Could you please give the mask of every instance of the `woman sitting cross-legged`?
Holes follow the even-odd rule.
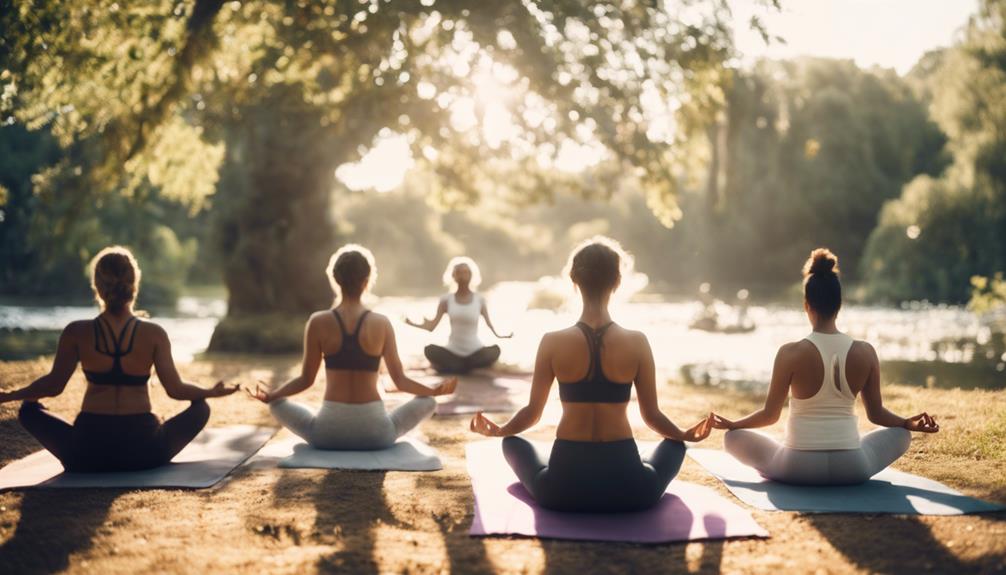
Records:
[[[24,400],[18,414],[19,423],[64,465],[67,471],[86,472],[143,470],[166,464],[202,430],[211,411],[204,399],[229,395],[239,388],[219,382],[209,390],[182,382],[172,359],[170,342],[164,330],[154,322],[138,320],[132,308],[140,282],[140,271],[131,253],[123,247],[110,247],[101,251],[92,262],[92,286],[102,310],[94,320],[73,321],[62,331],[51,371],[23,389],[0,394],[0,402]],[[63,392],[78,363],[82,366],[87,383],[80,412],[72,424],[51,413],[37,401],[43,397],[56,397]],[[155,368],[159,379],[170,398],[192,401],[186,409],[164,422],[152,413],[148,383],[151,367]]]
[[[762,409],[735,422],[714,414],[714,427],[728,430],[724,437],[725,449],[741,462],[754,468],[767,478],[787,483],[817,485],[838,485],[862,483],[891,464],[908,450],[912,431],[931,433],[939,431],[936,420],[925,412],[905,420],[883,407],[880,385],[879,361],[873,346],[837,331],[836,319],[841,303],[841,290],[836,257],[825,248],[812,251],[804,267],[805,309],[813,329],[805,339],[782,346],[777,355],[765,405]],[[767,426],[777,422],[787,394],[790,398],[790,412],[782,445],[764,434],[747,429]],[[870,422],[883,427],[860,437],[854,407],[857,395],[861,396]]]
[[[257,387],[252,396],[269,405],[274,418],[316,448],[335,450],[372,450],[390,447],[396,440],[433,414],[436,404],[432,396],[452,394],[457,384],[457,379],[450,379],[433,389],[406,377],[398,354],[394,332],[390,321],[381,314],[373,313],[362,304],[361,299],[376,274],[372,253],[364,247],[351,244],[343,247],[333,255],[328,269],[332,286],[339,299],[337,307],[313,313],[305,326],[304,347],[301,374],[271,391]],[[383,357],[394,384],[401,390],[418,396],[388,413],[377,388],[379,364]],[[308,389],[314,382],[323,359],[327,382],[322,406],[317,412],[286,398]]]
[[[478,325],[481,317],[496,337],[503,339],[510,338],[513,334],[499,335],[491,322],[485,297],[473,291],[481,282],[480,269],[470,257],[458,256],[450,261],[444,274],[444,284],[454,286],[454,292],[441,297],[435,316],[418,323],[406,318],[406,324],[432,332],[446,313],[450,321],[450,335],[446,346],[431,344],[426,346],[424,353],[434,369],[441,373],[466,373],[472,370],[491,366],[498,360],[501,351],[498,345],[485,346],[478,336]]]
[[[612,321],[607,308],[610,296],[620,283],[621,267],[630,268],[632,264],[615,241],[597,237],[573,251],[568,273],[582,295],[583,311],[576,326],[544,335],[539,345],[528,404],[501,427],[480,413],[471,420],[471,431],[488,436],[503,436],[502,452],[522,484],[542,507],[564,511],[589,512],[620,512],[646,509],[657,503],[680,468],[686,450],[682,441],[700,441],[711,433],[711,416],[683,432],[658,409],[653,353],[644,334],[623,328]],[[516,436],[539,421],[554,379],[558,379],[562,413],[550,455],[540,454],[531,442]],[[648,426],[665,438],[648,459],[641,459],[626,412],[633,384],[636,389],[641,415]]]

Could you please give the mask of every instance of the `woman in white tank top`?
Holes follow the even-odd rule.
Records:
[[[513,334],[501,335],[497,333],[490,319],[485,298],[472,290],[481,282],[479,268],[471,258],[459,255],[450,261],[444,274],[444,284],[454,287],[454,291],[441,297],[435,317],[416,322],[406,318],[406,324],[433,332],[445,314],[449,317],[451,331],[446,346],[428,345],[424,350],[425,355],[435,369],[442,373],[465,373],[477,368],[488,367],[496,362],[500,354],[499,345],[485,346],[478,336],[479,319],[483,318],[494,335],[499,338],[510,338]]]
[[[714,413],[714,427],[728,430],[724,439],[725,449],[741,462],[754,468],[767,478],[789,483],[816,485],[860,484],[887,467],[908,450],[912,431],[931,433],[940,429],[934,418],[924,413],[905,419],[894,414],[883,406],[880,389],[879,362],[875,350],[867,342],[857,341],[838,331],[835,321],[842,301],[836,256],[822,247],[812,252],[804,267],[805,310],[814,329],[805,339],[782,346],[778,352],[765,405],[762,409],[734,422]],[[783,443],[751,429],[774,424],[778,419],[787,395],[790,399],[790,411]],[[857,395],[861,395],[869,420],[882,428],[860,437],[854,407]]]

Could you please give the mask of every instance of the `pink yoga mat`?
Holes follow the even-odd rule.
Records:
[[[754,521],[749,513],[706,487],[674,480],[656,507],[642,512],[606,514],[564,513],[539,508],[503,459],[500,440],[490,439],[466,445],[467,464],[475,496],[474,520],[469,535],[520,535],[546,538],[651,543],[739,537],[769,537],[768,532]],[[652,450],[652,444],[640,443],[641,451]]]

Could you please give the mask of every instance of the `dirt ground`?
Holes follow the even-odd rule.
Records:
[[[770,540],[738,540],[659,545],[590,543],[502,537],[472,538],[467,533],[472,520],[472,494],[464,463],[464,443],[475,438],[467,430],[468,416],[437,416],[422,427],[428,441],[440,451],[446,468],[436,473],[388,473],[238,468],[227,481],[209,490],[43,490],[0,493],[0,573],[330,573],[653,573],[904,572],[961,573],[1006,572],[1006,513],[950,517],[867,515],[809,515],[751,510],[752,516],[772,534]],[[1006,503],[1006,392],[943,390],[888,386],[885,391],[888,406],[904,414],[924,408],[939,417],[943,430],[935,436],[915,436],[910,451],[895,467],[937,479],[967,494]],[[667,383],[660,390],[664,410],[678,423],[691,423],[711,409],[735,417],[757,406],[761,398],[724,390]],[[186,378],[207,385],[218,378],[247,383],[286,375],[296,364],[294,359],[229,358],[197,361],[180,368]],[[36,442],[16,424],[14,403],[0,406],[0,466],[38,449]],[[210,425],[272,422],[265,407],[240,395],[214,401]],[[49,369],[47,361],[0,362],[0,389],[17,388]],[[79,406],[84,381],[78,373],[61,397],[45,402],[53,410],[71,419]],[[687,458],[679,478],[708,486],[737,503],[720,484]],[[155,386],[155,410],[163,416],[182,409]],[[553,438],[554,428],[542,424],[532,435]],[[723,435],[717,432],[702,446],[721,448]],[[314,386],[306,399],[320,400],[321,385]],[[640,428],[639,437],[653,439],[653,434]]]

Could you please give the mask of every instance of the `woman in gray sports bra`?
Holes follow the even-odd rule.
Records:
[[[754,468],[765,477],[782,482],[813,485],[860,484],[887,467],[908,450],[912,431],[932,433],[940,429],[934,418],[925,413],[906,419],[892,413],[883,406],[880,388],[879,361],[876,352],[867,342],[857,341],[837,329],[836,320],[842,300],[837,257],[828,250],[821,248],[813,251],[804,266],[805,309],[813,331],[802,340],[784,345],[778,352],[765,404],[762,409],[734,422],[714,414],[714,427],[728,430],[724,439],[725,449],[741,462]],[[775,424],[788,395],[791,402],[783,444],[752,429]],[[857,395],[861,395],[869,421],[881,427],[860,437],[854,407]]]
[[[625,329],[612,322],[607,308],[610,297],[621,281],[621,268],[631,269],[630,259],[612,239],[597,237],[575,249],[568,265],[570,277],[581,293],[583,308],[579,322],[570,328],[546,334],[539,345],[528,405],[517,412],[506,424],[499,426],[479,412],[471,421],[471,431],[488,436],[503,436],[503,453],[523,485],[541,506],[556,510],[586,512],[618,512],[645,509],[656,504],[680,468],[685,452],[683,441],[699,441],[710,435],[711,416],[683,432],[658,409],[654,361],[646,335]],[[550,454],[538,453],[533,444],[516,435],[533,426],[541,417],[553,382],[557,378],[563,413]],[[640,457],[626,412],[634,384],[641,414],[648,427],[666,438],[646,460]]]
[[[361,245],[348,244],[334,254],[327,269],[333,289],[340,298],[336,307],[314,313],[306,324],[301,374],[271,390],[257,388],[252,396],[269,405],[271,413],[284,426],[316,448],[336,450],[372,450],[390,447],[400,437],[434,414],[436,403],[433,396],[453,393],[458,380],[450,379],[433,389],[406,377],[398,354],[394,331],[388,318],[365,308],[361,300],[376,274],[372,253]],[[399,389],[417,396],[390,412],[386,410],[377,386],[380,360],[385,359],[390,377]],[[325,369],[326,386],[322,406],[316,410],[288,398],[312,387],[323,361]]]

